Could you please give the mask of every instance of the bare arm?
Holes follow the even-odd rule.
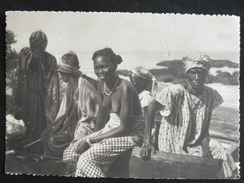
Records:
[[[160,103],[155,100],[153,100],[149,105],[147,108],[146,116],[145,117],[146,121],[145,128],[145,137],[144,144],[142,148],[140,153],[141,157],[145,160],[149,160],[151,155],[151,151],[152,147],[151,142],[151,132],[153,123],[155,116],[155,112],[164,108],[164,106],[160,104]]]

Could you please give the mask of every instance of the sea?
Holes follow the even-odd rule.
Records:
[[[172,60],[181,59],[189,53],[181,51],[169,52],[159,52],[161,51],[153,52],[130,52],[118,51],[118,54],[122,57],[123,61],[118,67],[119,70],[122,69],[132,70],[134,67],[142,66],[148,69],[154,69],[165,68],[162,66],[155,65],[158,63],[165,60]],[[207,84],[209,86],[215,89],[220,93],[224,100],[224,102],[220,105],[222,106],[237,109],[239,109],[239,102],[240,96],[239,85],[224,85],[220,83]],[[80,63],[80,70],[85,74],[91,77],[96,79],[96,75],[94,74],[93,67],[93,63],[92,58],[93,52],[80,52],[76,53],[79,59]],[[239,52],[207,52],[211,59],[216,59],[231,60],[231,61],[239,63]],[[215,75],[217,70],[227,71],[231,74],[236,71],[239,71],[239,68],[230,68],[226,66],[222,68],[211,68],[210,73]],[[51,53],[57,58],[58,62],[64,53]]]

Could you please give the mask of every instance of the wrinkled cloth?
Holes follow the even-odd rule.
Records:
[[[29,47],[21,49],[19,56],[19,60],[17,68],[17,76],[16,74],[17,85],[14,91],[14,95],[16,111],[15,118],[18,119],[23,119],[27,128],[24,138],[24,144],[28,144],[39,139],[41,133],[55,118],[57,114],[59,106],[59,80],[57,70],[57,65],[55,57],[45,51],[40,60],[34,59],[31,51]]]
[[[195,103],[191,95],[183,86],[179,85],[173,85],[163,89],[159,95],[155,99],[165,107],[160,112],[163,117],[161,121],[159,133],[159,150],[166,152],[180,153],[187,152],[187,146],[191,147],[198,146],[202,140],[208,133],[211,116],[213,109],[220,105],[223,101],[223,100],[219,93],[215,90],[209,87],[204,86],[204,90],[201,98],[197,106]]]
[[[202,68],[206,70],[208,72],[210,68],[210,61],[211,61],[209,56],[199,52],[192,52],[187,55],[189,56],[184,57],[183,60],[185,67],[185,72],[189,71],[192,68]]]
[[[62,159],[63,152],[70,144],[74,138],[79,139],[87,135],[92,133],[94,129],[95,116],[97,112],[97,92],[93,85],[88,81],[88,77],[83,75],[79,79],[77,85],[71,86],[69,82],[67,86],[66,92],[62,101],[58,115],[54,122],[43,131],[41,137],[43,142],[44,150],[45,155],[50,156],[54,156]]]
[[[198,156],[202,156],[201,140],[207,135],[208,135],[209,125],[211,119],[212,111],[224,101],[218,92],[210,87],[204,86],[204,90],[202,96],[198,98],[191,95],[183,86],[179,85],[174,85],[166,88],[156,97],[156,100],[166,107],[160,112],[163,117],[161,121],[158,140],[159,151],[161,151],[182,154],[188,154]],[[232,171],[235,169],[234,165],[234,161],[231,155],[226,148],[222,145],[218,145],[212,140],[210,140],[209,145],[209,149],[214,158],[221,159],[223,160],[222,168],[226,177],[226,178],[230,176]]]
[[[70,145],[64,152],[63,161],[76,161],[78,160],[76,172],[76,176],[89,177],[105,177],[106,172],[113,163],[128,150],[133,148],[136,146],[141,146],[143,141],[144,127],[145,123],[143,118],[140,116],[132,116],[132,124],[131,129],[127,136],[120,137],[116,137],[105,139],[98,143],[95,143],[92,147],[82,154],[80,155],[75,152],[80,142],[88,138],[98,136],[107,132],[115,128],[119,127],[120,123],[119,117],[114,113],[110,113],[110,119],[107,123],[104,128],[99,131],[85,137],[75,142],[70,144]]]

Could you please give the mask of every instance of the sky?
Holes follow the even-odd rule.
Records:
[[[29,45],[29,38],[31,33],[40,29],[45,32],[48,38],[48,42],[47,51],[57,57],[59,57],[71,50],[75,51],[82,60],[89,60],[94,52],[105,47],[109,47],[113,49],[115,53],[119,54],[127,60],[130,60],[123,67],[135,66],[144,63],[145,67],[165,59],[167,60],[181,58],[191,51],[199,51],[212,54],[215,59],[225,58],[237,62],[239,61],[239,39],[240,19],[236,16],[211,16],[207,15],[167,14],[137,13],[104,13],[92,12],[88,13],[80,12],[6,12],[6,28],[12,30],[16,35],[17,43],[12,46],[18,52],[24,47]],[[81,55],[85,52],[89,53],[89,58]],[[128,53],[135,53],[132,58]],[[144,54],[138,54],[144,51]]]

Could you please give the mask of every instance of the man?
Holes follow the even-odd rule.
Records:
[[[29,39],[30,47],[26,47],[21,50],[19,56],[19,60],[17,70],[17,87],[15,88],[14,95],[16,107],[16,112],[15,117],[18,119],[23,119],[27,128],[23,141],[26,146],[40,139],[40,134],[55,118],[57,114],[59,106],[59,82],[57,70],[57,65],[56,60],[54,56],[45,51],[48,42],[46,34],[40,30],[32,33]],[[41,144],[40,146],[28,150],[32,153],[41,153]]]
[[[42,132],[41,137],[43,142],[44,150],[44,154],[43,158],[62,158],[63,152],[73,140],[76,141],[83,137],[92,133],[94,129],[95,125],[95,117],[98,109],[97,102],[97,86],[96,81],[82,74],[79,70],[79,61],[77,56],[72,50],[66,54],[63,55],[58,65],[58,69],[57,69],[61,76],[61,78],[67,85],[65,93],[57,116],[50,126],[49,126]]]
[[[213,110],[221,104],[223,100],[219,93],[215,90],[204,85],[210,66],[210,57],[201,53],[191,52],[188,56],[183,58],[186,70],[185,70],[189,83],[186,89],[180,85],[173,85],[163,89],[161,92],[149,106],[149,114],[146,120],[146,132],[144,145],[141,150],[141,155],[144,160],[150,159],[151,139],[150,140],[151,125],[155,112],[159,110],[163,117],[161,121],[159,132],[158,141],[159,150],[161,151],[180,154],[185,154],[199,156],[211,157],[223,160],[222,169],[225,178],[229,177],[235,168],[234,161],[231,155],[225,147],[216,146],[216,143],[211,143],[209,139],[209,126]]]

